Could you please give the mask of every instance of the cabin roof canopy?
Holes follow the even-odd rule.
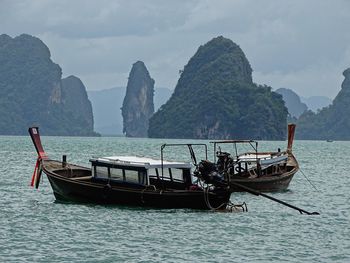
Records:
[[[96,162],[100,163],[111,164],[121,166],[126,166],[131,167],[129,166],[140,167],[144,167],[145,169],[160,168],[162,167],[162,161],[159,159],[155,159],[147,157],[133,156],[111,156],[107,157],[102,157],[94,158],[90,159],[90,162]],[[163,168],[184,168],[188,169],[192,167],[190,163],[182,162],[167,161],[163,160]]]
[[[251,140],[222,140],[220,141],[212,141],[209,143],[217,143],[215,144],[221,143],[219,144],[228,143],[253,143],[257,141]]]

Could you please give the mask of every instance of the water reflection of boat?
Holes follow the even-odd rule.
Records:
[[[288,145],[286,151],[267,152],[258,152],[258,142],[251,140],[236,140],[214,141],[214,164],[204,160],[200,163],[201,173],[207,176],[212,176],[215,174],[222,177],[230,186],[232,191],[245,191],[242,187],[238,187],[237,184],[245,186],[255,190],[266,192],[270,192],[286,190],[295,173],[299,170],[298,162],[292,152],[292,148],[295,129],[295,124],[288,124]],[[254,150],[251,152],[239,153],[237,145],[247,145]],[[225,152],[221,151],[220,145],[224,147],[224,144],[232,144],[233,153]]]
[[[239,206],[232,206],[229,201],[231,193],[227,186],[223,187],[211,184],[203,188],[203,183],[200,179],[195,185],[192,181],[191,170],[191,164],[182,162],[172,162],[147,158],[131,156],[116,156],[90,159],[91,167],[84,167],[66,162],[65,155],[62,161],[51,160],[46,154],[41,143],[38,128],[29,128],[29,132],[38,154],[38,158],[31,185],[38,187],[42,171],[46,174],[53,190],[56,199],[61,200],[107,204],[120,204],[134,206],[169,208],[187,208],[202,209],[231,208],[235,208]],[[190,150],[193,145],[189,145]]]

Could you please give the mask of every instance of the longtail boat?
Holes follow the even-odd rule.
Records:
[[[66,155],[59,161],[50,159],[44,150],[41,141],[38,127],[30,127],[29,133],[38,154],[38,158],[32,178],[31,185],[38,188],[42,172],[46,174],[57,200],[66,201],[134,206],[168,208],[181,208],[204,209],[236,209],[247,210],[244,205],[231,205],[230,200],[230,187],[206,183],[199,179],[196,183],[192,182],[191,163],[164,161],[163,157],[159,160],[144,157],[130,156],[115,156],[94,158],[90,159],[91,167],[85,167],[67,162]],[[193,153],[192,144],[187,144],[192,155]]]
[[[246,191],[241,186],[243,186],[263,192],[270,192],[283,191],[287,189],[292,178],[299,169],[298,163],[292,151],[293,142],[295,130],[295,124],[288,124],[288,145],[285,151],[278,150],[274,152],[258,152],[258,142],[253,140],[235,140],[213,141],[214,149],[214,163],[204,160],[199,164],[200,174],[204,179],[213,176],[218,176],[229,185],[232,192],[241,191]],[[253,151],[241,153],[237,150],[238,146],[243,144],[252,147]],[[232,144],[233,153],[221,151],[220,145],[225,144]]]

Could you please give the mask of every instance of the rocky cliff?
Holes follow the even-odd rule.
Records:
[[[322,109],[316,114],[310,111],[307,112],[300,116],[298,123],[299,127],[296,133],[296,137],[300,139],[310,139],[325,140],[329,139],[336,140],[350,140],[350,114],[349,116],[350,108],[350,67],[343,72],[345,78],[341,86],[341,89],[331,105]]]
[[[293,90],[284,88],[279,88],[281,89],[277,89],[275,92],[282,95],[283,99],[285,102],[285,104],[291,117],[295,117],[297,118],[308,109],[306,104],[301,102],[301,100],[299,96]]]
[[[79,121],[79,125],[72,126],[69,132],[73,135],[89,136],[94,128],[94,124],[92,106],[87,94],[86,88],[82,82],[78,77],[74,76],[69,76],[69,77],[62,79],[62,102],[65,108],[70,111],[72,117],[78,121]],[[79,127],[85,127],[86,130],[83,130]]]
[[[125,133],[127,137],[147,137],[147,132],[149,124],[149,118],[153,115],[154,111],[154,105],[153,101],[154,91],[154,81],[151,77],[146,67],[142,61],[138,61],[133,64],[129,77],[125,96],[122,107],[123,125],[123,133]]]
[[[270,87],[257,85],[252,82],[252,69],[241,48],[230,40],[223,37],[217,37],[200,47],[184,68],[172,96],[153,116],[150,120],[149,137],[217,139],[285,139],[287,111],[281,95],[272,92]]]
[[[92,127],[81,120],[81,116],[85,114],[86,109],[80,109],[82,112],[77,112],[72,106],[71,100],[73,95],[69,93],[70,88],[63,89],[61,79],[61,68],[56,64],[52,62],[50,52],[47,46],[39,39],[29,35],[24,34],[14,38],[4,35],[0,36],[0,126],[0,134],[22,135],[27,133],[28,126],[36,125],[40,127],[42,134],[47,135],[94,135]],[[81,100],[86,102],[87,97],[77,97],[73,100]]]

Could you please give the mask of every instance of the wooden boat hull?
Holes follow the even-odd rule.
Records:
[[[180,208],[203,209],[210,209],[210,207],[218,207],[223,204],[229,202],[231,192],[223,189],[219,189],[214,192],[209,192],[206,199],[204,190],[165,190],[155,189],[151,187],[141,187],[138,189],[119,186],[112,183],[109,185],[105,182],[94,182],[94,180],[79,180],[79,178],[68,178],[46,168],[44,163],[43,170],[49,180],[55,196],[57,200],[88,203],[109,204],[146,207],[167,208]],[[73,168],[72,174],[76,173]],[[89,172],[88,167],[85,172]]]
[[[265,176],[260,178],[250,179],[232,179],[231,182],[240,184],[244,186],[248,187],[261,192],[276,192],[283,191],[287,190],[292,179],[295,173],[294,171],[293,173],[271,176]],[[244,192],[245,190],[231,183],[230,188],[232,192]]]

